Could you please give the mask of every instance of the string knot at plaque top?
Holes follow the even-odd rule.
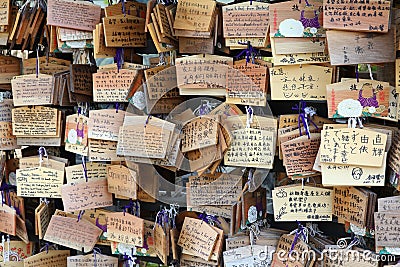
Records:
[[[311,138],[309,126],[310,121],[317,130],[318,126],[313,122],[312,117],[317,114],[316,113],[316,109],[312,107],[307,107],[306,102],[302,99],[299,103],[292,107],[292,110],[298,110],[299,114],[298,119],[298,125],[300,136],[302,136],[301,125],[302,123],[304,128],[309,139]]]

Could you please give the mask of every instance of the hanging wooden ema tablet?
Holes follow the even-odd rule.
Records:
[[[44,202],[42,202],[35,210],[35,227],[37,231],[36,232],[39,237],[39,239],[43,239],[44,236],[46,232],[53,212],[54,212],[54,204],[48,204]]]
[[[273,53],[274,66],[299,65],[304,64],[308,64],[329,63],[330,61],[329,55],[327,52],[309,53],[287,54],[277,54]]]
[[[288,2],[276,3],[269,6],[270,12],[270,37],[321,37],[325,36],[325,31],[322,27],[322,21],[323,13],[321,12],[322,6],[322,2],[317,0],[310,0],[306,2],[302,2],[293,0]]]
[[[400,173],[400,131],[395,131],[391,148],[389,152],[389,157],[388,164],[393,171],[397,173]]]
[[[280,238],[278,243],[276,247],[278,248],[278,252],[273,254],[272,266],[285,266],[289,267],[302,266],[313,266],[315,260],[311,257],[289,257],[289,253],[294,253],[291,255],[299,255],[311,253],[312,248],[299,237],[295,243],[295,234],[293,235],[283,234]],[[286,255],[283,257],[278,257],[278,255]],[[300,233],[300,237],[302,236]]]
[[[257,64],[250,63],[245,60],[235,61],[233,68],[228,68],[227,82],[226,89],[226,103],[247,105],[258,106],[266,106],[266,97],[268,81],[268,68],[264,66]]]
[[[58,110],[53,108],[40,106],[36,106],[34,107],[28,107],[14,108],[12,111],[13,134],[17,136],[53,137],[58,137],[60,133],[60,127],[59,123],[61,114]]]
[[[117,146],[117,155],[130,156],[134,156],[148,158],[157,158],[164,159],[166,155],[171,132],[160,127],[153,126],[151,125],[144,127],[144,125],[140,125],[136,126],[125,126],[121,127],[119,139]]]
[[[73,41],[81,41],[92,40],[93,38],[93,32],[91,31],[83,31],[72,29],[57,27],[57,37],[60,41],[65,42],[66,46],[67,45],[69,44],[66,42]]]
[[[160,36],[161,35],[158,23],[156,18],[154,14],[153,13],[151,14],[152,20],[154,22],[146,24],[146,28],[149,33],[158,53],[163,53],[175,50],[177,45],[175,40]]]
[[[396,59],[395,64],[395,82],[396,92],[399,93],[400,93],[400,59]]]
[[[93,84],[92,80],[93,76],[93,73],[96,73],[97,68],[93,65],[79,64],[71,64],[70,67],[70,90],[74,93],[88,95],[92,95],[93,93]]]
[[[118,265],[118,258],[105,255],[98,253],[97,254],[97,255],[93,254],[83,255],[72,256],[67,258],[67,267],[80,267],[91,266],[91,265],[99,267],[117,267]]]
[[[40,105],[49,105],[53,104],[53,78],[51,75],[41,74],[38,75],[32,74],[28,75],[16,76],[11,80],[12,87],[14,106]]]
[[[271,96],[272,100],[326,100],[326,85],[330,84],[332,80],[332,68],[310,65],[301,65],[299,66],[283,66],[271,68],[270,69]]]
[[[148,12],[146,18],[146,27],[145,31],[150,33],[151,38],[156,48],[158,53],[164,53],[169,51],[176,50],[178,45],[177,40],[174,35],[174,31],[172,23],[169,18],[169,8],[165,7],[164,3],[153,4],[153,5],[149,2]],[[149,22],[151,17],[151,23]]]
[[[11,150],[15,149],[19,147],[17,143],[17,139],[15,135],[13,135],[12,130],[12,122],[10,121],[0,121],[0,136],[2,136],[0,140],[0,150]]]
[[[45,235],[44,240],[80,251],[82,251],[85,253],[90,252],[93,248],[102,232],[103,231],[93,224],[82,218],[79,221],[75,218],[61,216],[57,215],[53,215],[51,219]]]
[[[0,16],[0,25],[3,26],[8,26],[10,22],[9,20],[10,16],[10,1],[8,0],[3,0],[1,1]]]
[[[147,24],[147,28],[154,43],[158,52],[160,53],[175,50],[177,47],[177,41],[174,36],[173,29],[170,25],[167,16],[167,10],[163,3],[159,3],[151,10],[153,11],[150,15],[152,23]]]
[[[379,211],[374,213],[375,223],[375,238],[376,246],[389,247],[399,247],[398,239],[400,238],[398,229],[399,225],[400,217],[398,213],[394,211],[390,211],[382,212],[384,211]]]
[[[296,126],[298,129],[299,118],[298,114],[285,114],[279,116],[279,121],[278,126],[279,124],[279,129],[287,128],[291,126]],[[313,115],[311,119],[316,125],[331,124],[333,123],[333,121],[329,119],[317,115]],[[287,133],[285,129],[283,133]],[[302,123],[300,120],[300,124],[302,125]],[[293,130],[292,128],[290,131]]]
[[[255,129],[251,128],[245,128],[232,131],[232,142],[227,151],[224,158],[224,163],[229,166],[236,166],[251,167],[271,169],[273,164],[273,160],[275,148],[275,142],[274,133],[266,130]]]
[[[64,159],[51,156],[41,160],[41,158],[37,156],[31,156],[29,157],[23,157],[19,159],[19,168],[22,169],[40,167],[40,166],[57,170],[64,171],[65,166],[68,161],[67,159]]]
[[[246,49],[248,41],[253,47],[268,51],[270,47],[270,42],[268,33],[265,37],[261,38],[262,37],[250,38],[252,37],[241,38],[235,37],[237,38],[225,38],[225,46],[229,47],[232,50]]]
[[[130,116],[125,118],[124,125],[120,129],[119,139],[117,149],[117,155],[132,156],[147,158],[153,158],[164,159],[167,153],[171,148],[170,143],[175,128],[175,124],[154,117],[142,116]]]
[[[359,166],[364,166],[381,167],[383,163],[387,138],[387,135],[367,130],[352,128],[345,129],[341,129],[323,130],[321,133],[321,153],[320,157],[321,163],[347,164]]]
[[[230,249],[227,248],[223,253],[223,257],[224,261],[226,267],[234,267],[238,265],[243,264],[243,266],[267,266],[268,262],[272,261],[273,250],[274,252],[277,247],[268,245],[264,246],[260,245],[246,245],[244,244],[238,248]],[[263,257],[259,257],[260,254]]]
[[[75,114],[66,117],[65,138],[65,150],[71,152],[84,156],[88,156],[88,119],[86,116],[79,114]]]
[[[127,15],[130,15],[142,18],[146,18],[146,4],[138,2],[134,2],[128,1],[124,3],[126,12],[127,12]],[[123,15],[123,11],[122,7],[123,5],[120,1],[119,3],[112,5],[110,5],[104,8],[105,12],[105,15],[108,17],[118,15]]]
[[[57,73],[62,72],[69,70],[69,66],[70,62],[66,60],[64,60],[52,57],[39,57],[39,72],[40,74],[44,74],[53,75]],[[25,75],[30,74],[36,74],[36,72],[37,58],[28,58],[30,59],[25,59],[23,62],[23,70],[22,70]],[[13,75],[16,76],[18,75]]]
[[[42,24],[45,19],[45,11],[41,8],[44,6],[32,3],[28,4],[18,10],[18,14],[16,15],[15,22],[10,32],[9,39],[10,49],[13,49],[15,45],[19,46],[22,51],[28,49],[32,51],[39,43],[36,37],[41,36],[44,32],[44,27],[42,27]]]
[[[380,198],[378,200],[378,211],[381,212],[395,212],[400,211],[400,196],[392,196],[394,197],[390,197]]]
[[[0,231],[7,234],[12,235],[16,235],[16,220],[17,220],[16,216],[16,211],[14,208],[10,207],[4,204],[0,206]]]
[[[304,135],[282,143],[281,145],[283,160],[283,165],[285,166],[287,175],[293,178],[298,178],[317,174],[313,170],[313,166],[317,155],[320,144],[321,138],[321,134],[317,133],[310,133],[310,137]]]
[[[326,38],[322,37],[318,38],[301,38],[289,37],[283,38],[275,37],[271,43],[271,46],[274,45],[274,54],[283,55],[297,54],[316,53],[321,53],[325,52],[326,46]],[[306,62],[303,63],[306,64]]]
[[[19,238],[25,243],[27,244],[29,243],[29,239],[26,225],[25,220],[20,217],[22,216],[16,215],[16,231],[15,235]]]
[[[64,177],[64,170],[59,170],[43,167],[35,168],[18,169],[16,173],[17,187],[17,192],[18,196],[29,197],[38,197],[57,198],[61,198],[61,186],[63,185]]]
[[[153,232],[154,225],[154,221],[152,221],[144,220],[144,243],[146,248],[143,248],[139,250],[136,249],[136,255],[134,252],[134,255],[141,256],[153,257],[157,257],[155,250],[154,241],[154,230]],[[130,248],[131,248],[135,247],[133,245],[129,245],[122,243],[111,241],[111,253],[114,254],[120,254],[119,248],[123,249],[121,250],[128,249],[130,254],[132,252]]]
[[[330,186],[334,185],[339,186],[384,186],[385,182],[386,163],[387,153],[385,153],[382,166],[380,167],[373,167],[353,165],[323,163],[321,163],[322,183],[323,185]]]
[[[173,29],[174,28],[170,27],[170,23],[168,19],[167,12],[169,12],[166,6],[162,4],[157,4],[156,6],[155,4],[156,13],[157,17],[156,18],[160,27],[160,32],[162,36],[162,37],[166,38],[165,37],[174,39],[175,37],[172,31]]]
[[[136,182],[138,178],[138,173],[134,170],[132,170],[124,166],[120,165],[112,165],[107,167],[107,176],[108,192],[112,193],[132,199],[137,199],[137,184]]]
[[[269,25],[269,4],[266,3],[252,2],[239,3],[241,4],[227,5],[222,7],[223,25],[224,38],[232,38],[237,37],[241,38],[246,37],[260,37],[262,38],[266,36]]]
[[[76,29],[86,31],[90,31],[94,30],[96,25],[100,20],[101,7],[97,5],[93,4],[89,2],[79,2],[67,0],[49,0],[47,7],[47,24],[49,25],[62,27]]]
[[[89,138],[93,139],[97,139],[114,141],[118,141],[119,127],[123,126],[123,121],[125,117],[125,111],[121,110],[111,109],[105,109],[101,110],[89,110],[88,130],[88,134]]]
[[[112,194],[108,192],[107,179],[95,181],[89,181],[85,183],[81,183],[74,185],[63,185],[61,189],[62,200],[64,206],[64,210],[69,212],[74,211],[112,206]]]
[[[49,251],[44,251],[29,257],[23,260],[24,267],[46,267],[50,266],[57,267],[67,267],[67,258],[70,254],[70,250],[47,250]]]
[[[78,49],[91,48],[92,46],[92,40],[93,38],[92,31],[81,31],[73,29],[68,29],[64,28],[56,27],[56,34],[55,36],[57,39],[58,48],[62,51],[64,51],[70,49]]]
[[[100,23],[96,25],[96,29],[93,32],[93,42],[94,58],[100,58],[111,57],[115,56],[116,52],[116,48],[110,47],[106,47],[105,42],[104,32],[103,25],[104,24]]]
[[[275,188],[272,192],[275,221],[332,221],[333,197],[333,191],[328,189],[306,186],[296,185],[294,186],[284,186]]]
[[[218,264],[219,262],[220,257],[223,244],[224,234],[223,230],[220,229],[214,226],[210,226],[217,234],[217,238],[215,242],[213,250],[210,258],[208,261],[204,262],[206,260],[194,255],[197,254],[189,250],[184,248],[182,250],[182,258],[186,259],[186,258],[191,260],[195,262],[206,263]]]
[[[4,199],[6,199],[5,204],[10,205],[8,206],[16,208],[20,211],[18,211],[18,215],[24,220],[26,219],[25,212],[25,201],[23,197],[21,197],[17,196],[17,193],[11,191],[7,193],[7,197]]]
[[[354,31],[381,32],[381,33],[389,31],[389,23],[391,7],[391,1],[380,0],[360,1],[354,1],[348,0],[337,2],[339,1],[324,0],[323,7],[324,7],[323,26],[327,29],[332,29]]]
[[[168,249],[168,245],[169,239],[168,241],[167,236],[162,226],[158,223],[156,223],[154,227],[154,245],[157,256],[164,264],[167,264],[167,258],[169,253]]]
[[[188,202],[191,206],[206,205],[214,205],[218,206],[223,205],[232,205],[236,203],[242,189],[242,180],[241,176],[237,175],[230,174],[224,173],[217,173],[215,174],[204,174],[197,176],[190,176],[187,190],[191,193],[188,194]],[[222,195],[221,192],[225,192]]]
[[[148,96],[151,100],[157,100],[163,97],[167,97],[167,93],[173,89],[177,87],[177,83],[176,68],[173,66],[165,65],[161,65],[163,66],[159,66],[145,70],[144,73],[146,79],[146,83],[147,87],[146,89]]]
[[[81,218],[85,219],[89,222],[103,230],[103,232],[100,236],[97,242],[97,245],[101,245],[110,246],[110,241],[106,240],[106,234],[107,236],[106,227],[106,215],[111,212],[111,211],[104,209],[89,209],[84,212],[82,212],[78,211],[69,213],[65,216],[69,217],[73,217],[75,218],[81,214]],[[63,216],[63,215],[56,212],[57,213],[54,214]]]
[[[182,160],[182,155],[178,153],[180,150],[181,138],[179,138],[177,133],[174,133],[170,140],[172,140],[170,144],[165,158],[161,159],[149,158],[126,156],[125,159],[132,162],[141,163],[151,164],[156,165],[173,168],[176,166],[180,166],[180,164]]]
[[[18,58],[12,56],[8,56],[0,55],[0,84],[9,84],[15,75],[16,76],[17,76],[21,74],[21,60]]]
[[[0,122],[12,122],[12,109],[14,108],[12,99],[4,99],[4,95],[1,95],[0,93]]]
[[[125,157],[118,156],[116,152],[117,152],[117,143],[119,142],[113,141],[101,140],[93,139],[89,139],[89,154],[88,156],[90,161],[98,162],[99,161],[123,161]]]
[[[105,43],[107,47],[146,47],[146,35],[144,31],[145,25],[145,20],[141,18],[129,15],[115,15],[117,16],[104,17],[103,20],[104,35],[105,39]]]
[[[213,37],[207,38],[197,38],[183,37],[179,37],[179,53],[184,54],[214,54],[214,39]]]
[[[278,138],[279,154],[279,158],[283,160],[282,145],[283,143],[287,142],[307,134],[307,130],[306,129],[302,124],[300,121],[300,128],[297,126],[290,126],[283,128],[279,128],[278,131]],[[308,132],[313,133],[317,133],[321,131],[317,123],[317,127],[313,126],[315,125],[308,126]],[[293,114],[293,115],[298,116],[298,115]]]
[[[392,26],[388,33],[367,33],[348,31],[341,31],[331,30],[326,33],[327,37],[329,56],[330,54],[330,61],[332,65],[348,65],[364,63],[374,63],[395,62],[395,49],[394,45],[395,31]]]
[[[354,187],[334,187],[334,194],[333,215],[350,222],[357,226],[361,227],[365,227],[367,218],[368,202],[368,193],[358,188]]]
[[[12,123],[12,118],[13,100],[9,99],[3,99],[2,103],[0,100],[0,136],[2,136],[2,138],[0,138],[0,150],[11,150],[17,148],[18,148],[16,135],[15,137],[13,134]]]
[[[107,215],[107,239],[113,241],[120,242],[141,247],[143,247],[144,233],[144,220],[128,213],[120,212],[115,212]]]
[[[174,29],[204,32],[210,31],[211,24],[212,18],[213,13],[216,6],[216,1],[210,0],[202,1],[200,5],[196,0],[183,0],[178,2],[175,19],[173,24]]]
[[[389,103],[388,114],[386,118],[383,118],[390,121],[398,122],[399,115],[400,115],[398,105],[399,102],[398,97],[398,93],[396,92],[396,88],[392,86],[390,86],[389,100],[388,101]]]
[[[121,69],[118,71],[117,69],[113,69],[114,70],[99,71],[93,74],[93,98],[95,102],[127,102],[126,98],[129,92],[131,84],[133,81],[137,73],[135,70]]]
[[[233,66],[233,58],[213,55],[206,55],[198,55],[185,57],[176,59],[175,65],[176,63],[177,82],[181,95],[196,95],[200,94],[202,95],[225,96],[226,92],[226,83],[228,68]]]
[[[0,259],[2,266],[19,267],[21,266],[19,265],[5,265],[3,264],[10,263],[22,263],[22,267],[23,267],[23,260],[33,255],[34,251],[34,243],[32,242],[26,243],[22,241],[14,240],[10,240],[9,242],[5,242],[1,245],[0,246],[0,250],[5,252],[0,257]],[[10,255],[10,259],[14,259],[19,261],[12,261],[4,262],[5,258],[9,255]],[[13,253],[7,254],[7,250],[11,251]]]
[[[182,152],[186,152],[215,145],[217,144],[218,140],[218,135],[219,117],[202,117],[197,117],[185,124],[181,131],[183,136],[182,143]]]
[[[75,185],[81,183],[86,183],[86,175],[88,181],[94,181],[103,180],[107,179],[107,168],[110,164],[101,163],[95,162],[86,162],[84,166],[81,164],[65,167],[66,174],[67,184],[71,185]],[[84,168],[85,165],[86,171]]]
[[[388,116],[390,86],[388,82],[374,80],[360,79],[358,81],[355,79],[351,79],[337,83],[326,85],[328,112],[328,117],[333,118],[338,118],[359,117],[357,116],[383,118]]]
[[[178,244],[180,246],[192,255],[196,256],[208,261],[210,258],[214,247],[217,240],[218,234],[212,227],[202,220],[186,217],[179,237]]]

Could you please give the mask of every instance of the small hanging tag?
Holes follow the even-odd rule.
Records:
[[[88,177],[86,165],[85,156],[82,155],[82,164],[84,177],[86,181],[87,183],[88,181]]]
[[[357,123],[361,129],[364,127],[362,123],[362,119],[359,117],[352,117],[348,119],[348,128],[357,128]]]
[[[82,217],[85,212],[85,210],[83,210],[79,211],[79,212],[77,220],[79,222],[80,221]]]
[[[39,151],[39,163],[41,168],[42,166],[42,164],[44,160],[43,161],[43,156],[47,158],[48,160],[48,155],[46,149],[44,147],[40,147],[38,151]]]
[[[49,249],[49,243],[47,243],[40,249],[40,252],[46,251],[44,252],[48,253]]]
[[[219,104],[213,103],[211,103],[207,100],[202,100],[200,105],[193,111],[193,114],[197,116],[203,116],[208,114]]]
[[[118,73],[122,67],[124,63],[124,49],[122,48],[117,48],[116,53],[116,57],[115,55],[114,59],[117,65],[117,71],[118,69]]]
[[[93,265],[95,267],[97,267],[97,255],[101,255],[100,256],[102,255],[101,250],[100,248],[96,247],[94,247],[93,250],[93,254],[94,258]]]
[[[372,71],[371,66],[370,64],[367,64],[368,69],[371,81],[372,80],[374,80]]]
[[[251,128],[251,124],[253,123],[253,109],[249,106],[248,108],[246,105],[246,113],[247,117],[246,124],[246,128]]]
[[[170,204],[169,214],[170,220],[172,224],[172,228],[176,228],[175,220],[178,213],[179,207],[179,205],[177,204]]]

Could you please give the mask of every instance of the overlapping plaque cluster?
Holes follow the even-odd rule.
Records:
[[[97,1],[48,0],[22,1],[0,0],[0,45],[3,49],[0,59],[0,187],[2,204],[0,208],[0,266],[198,266],[288,266],[397,266],[400,254],[400,132],[397,125],[400,115],[400,59],[396,59],[400,37],[398,4],[388,0],[348,0],[232,1],[228,0],[128,1]]]

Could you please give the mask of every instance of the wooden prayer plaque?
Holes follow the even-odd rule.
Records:
[[[100,20],[101,7],[92,3],[83,1],[59,0],[49,0],[47,7],[47,24],[50,25],[81,30],[86,31],[91,31],[95,29],[96,25]]]
[[[389,23],[391,7],[391,1],[381,0],[358,1],[348,0],[334,1],[336,0],[324,0],[323,25],[325,29],[332,29],[354,31],[381,32],[381,33],[389,31]]]
[[[126,15],[118,15],[110,17],[103,17],[103,24],[105,40],[106,47],[142,47],[146,46],[146,35],[144,31],[144,24],[145,20],[134,16]]]

